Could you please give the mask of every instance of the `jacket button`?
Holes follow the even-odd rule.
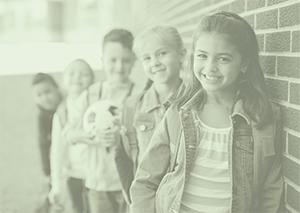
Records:
[[[145,125],[141,125],[140,124],[139,129],[142,131],[146,130],[146,126]]]

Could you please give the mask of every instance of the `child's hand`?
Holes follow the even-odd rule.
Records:
[[[78,129],[80,130],[73,130],[69,133],[69,137],[72,144],[80,143],[95,144],[95,140],[94,142],[93,137],[92,135],[87,133],[82,130]]]
[[[97,133],[97,140],[98,138],[100,142],[103,147],[109,148],[113,146],[118,143],[119,143],[120,139],[119,128],[119,126],[117,125],[112,128],[104,130],[99,130]]]
[[[53,205],[57,205],[55,204],[61,203],[61,193],[57,190],[52,189],[49,193],[48,196],[49,202]]]

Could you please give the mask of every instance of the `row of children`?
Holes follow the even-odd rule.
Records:
[[[54,115],[52,135],[51,160],[51,191],[49,195],[50,202],[60,201],[65,177],[68,177],[68,182],[76,212],[86,212],[83,206],[88,206],[88,211],[93,213],[104,212],[255,212],[279,212],[282,206],[283,183],[280,158],[281,150],[281,122],[279,110],[271,103],[266,92],[263,73],[259,64],[259,50],[255,33],[249,24],[238,15],[228,12],[219,12],[206,16],[201,20],[193,36],[191,52],[186,69],[186,77],[183,82],[179,76],[185,62],[186,50],[176,28],[165,26],[156,26],[138,36],[134,41],[130,32],[119,29],[113,30],[104,37],[102,63],[106,74],[106,80],[92,85],[93,75],[89,66],[82,60],[73,61],[65,70],[65,76],[68,95]],[[36,90],[44,89],[45,101],[36,103],[46,112],[40,119],[40,130],[42,137],[49,133],[51,126],[45,126],[45,119],[49,121],[60,100],[59,92],[50,93],[43,84],[52,84],[54,92],[57,87],[53,80],[40,84],[37,75],[34,81]],[[100,123],[109,122],[94,115],[90,121],[100,120],[97,127],[84,128],[87,111],[95,112],[101,108],[99,101],[109,103],[105,109],[113,107],[113,122],[98,129]],[[145,89],[137,87],[128,78],[135,59],[134,51],[141,60],[146,75],[153,83],[147,85]]]

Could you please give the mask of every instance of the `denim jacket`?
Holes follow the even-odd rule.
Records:
[[[233,140],[229,143],[228,157],[231,185],[231,212],[280,212],[283,188],[283,179],[281,173],[281,122],[278,109],[274,108],[274,112],[275,118],[273,123],[264,127],[259,131],[252,128],[253,122],[243,109],[243,100],[238,100],[235,105],[231,118],[233,129]],[[182,134],[178,149],[175,167],[169,172],[170,160],[174,150],[171,144],[168,129],[171,124],[167,123],[166,117],[162,121],[157,128],[152,138],[149,146],[138,168],[135,179],[130,190],[132,201],[130,208],[132,212],[136,213],[145,212],[157,212],[161,213],[174,212],[179,212],[184,187],[192,169],[194,161],[196,148],[198,146],[196,121],[194,111],[197,107],[201,106],[203,98],[203,93],[201,90],[180,109],[179,116],[181,124]],[[166,113],[167,116],[177,110],[173,105]],[[254,175],[257,171],[258,175]]]
[[[129,189],[133,180],[135,171],[137,166],[145,152],[149,144],[154,131],[164,116],[166,111],[169,107],[171,102],[174,98],[174,93],[164,104],[160,104],[157,93],[153,83],[152,86],[146,91],[138,96],[134,96],[130,97],[125,105],[123,113],[128,115],[127,117],[123,116],[122,124],[126,127],[126,132],[122,133],[122,141],[116,149],[115,160],[120,178],[124,189],[127,196],[127,202],[130,203]],[[124,121],[129,116],[133,116],[132,120],[128,126],[124,123],[129,123]],[[132,146],[136,147],[136,156],[132,156]],[[130,142],[130,147],[126,146],[125,142],[126,138]],[[129,113],[129,109],[135,109]]]

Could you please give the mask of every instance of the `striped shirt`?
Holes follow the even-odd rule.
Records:
[[[228,145],[230,141],[232,128],[213,128],[206,125],[198,118],[198,131],[200,131],[199,138],[200,142],[197,148],[194,166],[185,186],[181,203],[180,212],[185,213],[185,212],[192,213],[226,213],[230,211],[231,189],[228,161]]]

